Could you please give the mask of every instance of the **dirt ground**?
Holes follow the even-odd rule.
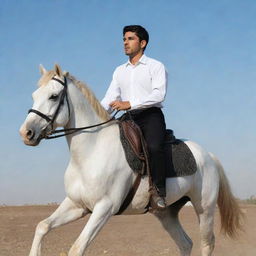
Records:
[[[176,245],[174,243],[163,229],[157,219],[151,214],[143,215],[117,216],[112,217],[86,251],[86,256],[172,256],[179,255]],[[35,228],[38,222],[51,214],[57,206],[2,206],[0,209],[0,256],[28,256]],[[245,231],[237,241],[231,240],[220,234],[219,229],[219,217],[217,212],[215,220],[215,227],[216,243],[214,255],[225,256],[256,256],[256,205],[243,205],[242,208],[246,216]],[[42,251],[42,256],[61,256],[66,254],[87,221],[88,216],[80,220],[51,231],[46,237],[43,242]],[[200,255],[200,243],[198,222],[192,207],[183,207],[180,215],[181,221],[186,231],[192,239],[194,244],[192,256]]]

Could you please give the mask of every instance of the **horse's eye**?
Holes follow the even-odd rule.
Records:
[[[54,95],[51,95],[49,99],[55,101],[58,99],[58,95],[56,94],[52,94]]]

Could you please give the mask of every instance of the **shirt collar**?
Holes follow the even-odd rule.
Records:
[[[144,64],[148,63],[147,62],[147,57],[144,53],[139,60],[137,64],[138,66],[139,63]],[[126,63],[126,68],[128,65],[132,65],[129,59],[128,60]]]

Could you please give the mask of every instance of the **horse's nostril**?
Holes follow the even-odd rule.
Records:
[[[26,135],[29,140],[33,139],[34,135],[33,129],[32,131],[31,129],[27,131]]]

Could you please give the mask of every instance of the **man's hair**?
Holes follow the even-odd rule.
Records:
[[[128,25],[130,26],[125,26],[123,29],[123,36],[124,36],[126,32],[133,32],[139,37],[140,41],[144,40],[146,41],[146,45],[143,50],[145,51],[146,48],[149,41],[149,35],[146,29],[143,27],[139,25]]]

